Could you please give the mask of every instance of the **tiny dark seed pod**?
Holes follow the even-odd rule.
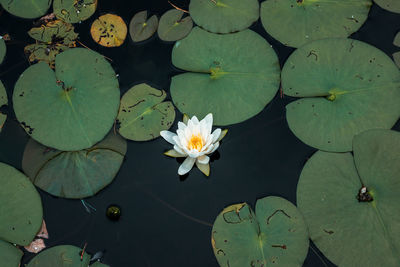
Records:
[[[106,215],[110,220],[117,221],[121,216],[121,208],[117,205],[112,205],[114,204],[110,205],[109,205],[106,211]]]

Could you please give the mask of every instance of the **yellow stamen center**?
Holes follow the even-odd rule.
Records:
[[[192,135],[188,143],[188,148],[189,150],[194,149],[198,151],[200,151],[203,147],[203,142],[202,138],[199,133],[198,135]]]

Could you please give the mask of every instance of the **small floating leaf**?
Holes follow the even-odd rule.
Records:
[[[23,253],[22,251],[13,245],[7,242],[0,240],[0,258],[1,266],[4,267],[18,267],[20,263]]]
[[[94,41],[99,44],[106,47],[116,47],[120,46],[124,43],[127,33],[127,27],[125,23],[121,17],[113,14],[106,14],[101,16],[92,23],[91,30],[91,35]]]
[[[175,44],[172,53],[172,62],[177,67],[190,72],[174,76],[171,82],[171,96],[176,107],[182,112],[192,116],[204,117],[209,113],[213,113],[215,125],[227,125],[241,122],[257,115],[273,99],[279,87],[280,79],[280,69],[277,56],[266,40],[256,33],[250,30],[246,30],[236,33],[223,35],[210,33],[196,26],[187,37]]]
[[[184,12],[176,9],[171,9],[162,15],[158,27],[158,35],[162,41],[176,41],[181,39],[188,35],[193,27],[193,23],[191,17],[187,16],[183,18]]]
[[[97,0],[54,0],[53,7],[54,12],[58,18],[66,22],[71,23],[77,23],[85,20],[92,16],[96,10],[97,6]]]
[[[255,215],[248,204],[244,203],[232,205],[226,208],[219,214],[214,223],[212,231],[212,246],[216,257],[220,266],[240,267],[247,266],[302,266],[307,254],[309,245],[307,228],[301,214],[293,204],[283,198],[277,197],[265,197],[257,201]]]
[[[259,18],[259,2],[256,0],[245,0],[247,1],[239,0],[191,0],[189,7],[190,14],[197,25],[211,32],[218,33],[227,33],[239,31],[246,29]]]
[[[67,46],[58,44],[54,45],[49,45],[42,43],[34,43],[36,44],[27,45],[24,49],[25,53],[30,55],[29,56],[29,61],[33,63],[36,62],[43,62],[47,63],[50,67],[54,69],[55,67],[55,62],[56,56],[64,51],[68,50],[70,48]]]
[[[400,1],[398,0],[374,0],[374,2],[382,8],[391,12],[398,13],[400,13]]]
[[[42,222],[42,215],[43,215],[41,199],[39,194],[28,178],[23,174],[14,168],[1,162],[0,165],[0,203],[0,239],[23,246],[29,245],[40,229]]]
[[[49,8],[51,4],[52,0],[0,0],[0,4],[2,5],[5,10],[13,15],[24,18],[31,19],[39,17],[45,14]]]
[[[0,35],[0,64],[2,63],[5,57],[6,53],[6,46],[5,41]]]
[[[126,141],[119,136],[111,132],[103,141],[88,149],[70,152],[54,150],[43,146],[31,139],[26,146],[23,158],[22,165],[24,171],[30,178],[34,184],[43,190],[55,196],[69,198],[79,199],[92,196],[112,182],[122,164],[127,148]]]
[[[135,14],[130,23],[129,27],[130,35],[133,41],[136,42],[140,42],[146,40],[152,36],[157,30],[158,26],[158,19],[156,15],[154,15],[147,20],[147,11],[142,11]]]
[[[372,267],[379,266],[392,267],[399,266],[400,252],[400,211],[398,207],[398,197],[400,193],[399,175],[400,171],[400,133],[388,130],[369,130],[354,137],[353,147],[354,151],[354,157],[349,153],[333,153],[318,151],[307,162],[302,170],[297,189],[297,202],[308,226],[310,237],[316,245],[327,258],[338,266],[359,266]]]
[[[25,267],[53,267],[60,266],[83,267],[88,267],[90,260],[90,255],[85,252],[84,253],[81,261],[82,250],[81,248],[69,245],[62,245],[60,246],[56,246],[45,250],[33,258]]]
[[[136,141],[145,141],[153,139],[160,135],[160,131],[169,129],[174,121],[175,119],[175,110],[173,104],[169,101],[163,102],[167,96],[165,91],[155,89],[146,84],[140,84],[133,87],[125,93],[121,100],[120,110],[117,118],[120,124],[119,132],[125,138]]]
[[[21,75],[15,86],[13,97],[14,110],[17,118],[28,134],[37,141],[44,145],[61,150],[74,151],[88,148],[104,138],[113,125],[118,112],[120,97],[118,82],[114,71],[109,63],[98,53],[82,48],[72,48],[56,56],[55,72],[46,64],[42,62],[31,66]]]
[[[261,20],[264,28],[270,35],[285,45],[293,47],[299,47],[314,40],[332,37],[347,37],[358,30],[367,19],[370,7],[372,4],[371,0],[341,0],[337,1],[327,0],[266,0],[261,5]]]
[[[340,152],[352,151],[352,136],[368,129],[377,128],[389,129],[395,124],[400,115],[400,71],[386,54],[374,47],[360,41],[341,38],[314,41],[294,51],[285,64],[282,71],[282,86],[286,95],[303,98],[286,105],[286,116],[291,131],[301,140],[308,145],[325,151]]]
[[[0,80],[0,109],[3,106],[8,104],[7,92],[6,91],[4,86],[2,82]],[[2,129],[7,118],[7,115],[0,112],[0,133]]]

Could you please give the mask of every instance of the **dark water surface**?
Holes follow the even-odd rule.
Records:
[[[94,197],[85,200],[98,210],[89,215],[79,200],[59,199],[39,190],[43,200],[44,214],[50,236],[46,246],[69,244],[81,247],[87,242],[87,251],[92,254],[100,250],[106,250],[103,262],[113,267],[142,266],[219,266],[214,257],[210,241],[212,223],[220,211],[228,205],[245,201],[253,205],[257,198],[273,195],[284,197],[295,204],[297,182],[304,163],[316,150],[303,144],[290,132],[285,117],[285,105],[294,99],[287,97],[283,99],[278,96],[259,114],[251,119],[231,127],[211,165],[211,176],[207,178],[194,168],[187,177],[177,176],[178,162],[161,154],[171,146],[161,138],[147,142],[128,142],[128,151],[125,162],[113,183]],[[94,16],[76,27],[81,42],[113,60],[113,67],[120,76],[121,95],[138,82],[146,82],[160,89],[169,91],[170,77],[179,72],[171,65],[171,52],[173,43],[164,43],[155,36],[142,44],[133,44],[129,36],[121,48],[102,48],[91,39],[89,29],[93,20],[103,13],[114,13],[121,16],[127,24],[135,13],[146,9],[160,17],[170,6],[166,0],[99,0],[99,8]],[[0,17],[0,34],[8,33],[14,38],[7,46],[6,60],[0,67],[0,78],[3,82],[11,99],[13,87],[20,74],[29,66],[23,51],[24,46],[34,42],[26,33],[32,26],[32,20],[19,19],[3,12]],[[390,55],[399,49],[392,45],[393,38],[400,29],[400,16],[383,10],[375,4],[371,9],[369,18],[362,28],[351,37],[375,46]],[[10,104],[10,115],[0,136],[0,160],[21,169],[22,153],[28,137],[16,121]],[[258,22],[250,27],[269,41],[278,54],[281,66],[293,50],[280,44],[269,36]],[[121,205],[123,214],[119,222],[110,222],[105,215],[105,208],[112,203]],[[335,266],[311,250],[303,266]],[[183,8],[187,9],[189,0],[173,2]],[[27,263],[34,255],[27,253],[22,262]],[[400,130],[399,122],[394,129]],[[178,112],[177,120],[182,118]]]

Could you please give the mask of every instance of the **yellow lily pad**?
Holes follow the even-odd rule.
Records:
[[[125,23],[121,17],[113,14],[106,14],[101,16],[92,23],[91,30],[91,35],[94,41],[99,44],[106,47],[116,47],[121,46],[124,42],[127,35],[127,27]]]

